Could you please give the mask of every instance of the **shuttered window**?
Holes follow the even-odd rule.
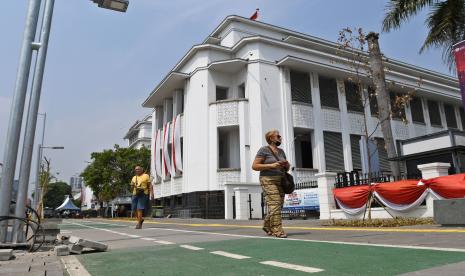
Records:
[[[311,98],[311,88],[309,74],[295,71],[291,71],[290,73],[291,91],[292,101],[306,103],[310,104],[312,103]]]
[[[339,108],[338,96],[337,85],[336,79],[323,76],[319,76],[319,77],[320,99],[322,107],[326,107]]]
[[[347,103],[347,110],[350,111],[358,112],[362,112],[364,111],[363,107],[361,91],[359,91],[359,88],[357,84],[351,81],[345,81],[344,83],[346,99]]]
[[[441,119],[440,115],[439,106],[437,102],[430,100],[428,100],[428,108],[431,125],[436,126],[442,127]]]
[[[400,119],[405,118],[405,109],[404,107],[397,104],[396,103],[396,98],[400,96],[402,96],[394,93],[390,92],[390,98],[391,108],[392,118],[395,119]]]
[[[371,87],[368,87],[369,98],[370,104],[370,112],[372,116],[378,116],[378,106],[375,89],[374,88],[370,86]]]
[[[361,162],[360,143],[361,136],[357,135],[350,135],[351,151],[352,157],[352,161],[353,169],[356,170],[361,170],[362,168]]]
[[[410,102],[410,106],[412,117],[412,121],[418,123],[425,123],[423,112],[422,104],[421,99],[417,97],[413,97]]]
[[[449,104],[444,104],[444,110],[446,118],[447,127],[450,128],[457,128],[457,122],[455,114],[454,106]]]
[[[383,171],[391,171],[390,166],[389,164],[387,151],[385,146],[385,142],[384,139],[380,138],[375,138],[375,141],[377,145],[378,154],[380,170]]]
[[[344,163],[343,148],[342,137],[341,133],[329,132],[324,132],[324,143],[325,153],[326,169],[330,171],[344,171]]]

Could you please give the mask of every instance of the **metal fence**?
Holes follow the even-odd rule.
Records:
[[[399,177],[395,177],[389,173],[385,172],[367,173],[362,173],[358,171],[353,171],[351,172],[343,172],[337,173],[336,181],[335,186],[336,188],[340,188],[353,186],[364,185],[372,183],[378,183],[391,182],[400,180],[405,179],[421,179],[421,175],[411,175],[403,174]]]
[[[311,188],[317,188],[318,186],[318,185],[317,181],[307,181],[305,182],[295,183],[295,189],[297,190]]]

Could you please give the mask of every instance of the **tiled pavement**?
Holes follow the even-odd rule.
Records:
[[[65,275],[63,266],[59,257],[52,251],[30,253],[22,251],[14,251],[15,258],[8,261],[0,261],[0,276],[17,276],[21,275],[30,276],[60,276]]]

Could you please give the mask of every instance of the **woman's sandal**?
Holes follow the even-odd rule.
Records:
[[[272,232],[268,229],[264,227],[261,229],[269,236],[273,235],[272,234]]]
[[[279,233],[275,233],[274,236],[278,238],[287,238],[287,235],[283,232]]]

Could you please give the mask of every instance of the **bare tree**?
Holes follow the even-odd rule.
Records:
[[[391,119],[390,99],[389,94],[386,88],[386,83],[383,62],[378,40],[379,36],[377,33],[371,32],[367,35],[369,57],[370,55],[370,65],[373,83],[375,88],[378,107],[379,117],[384,119],[380,121],[382,131],[388,157],[390,160],[389,162],[392,174],[396,178],[400,178],[400,167],[398,161],[392,161],[392,159],[397,157],[397,154],[393,137],[390,117]]]

